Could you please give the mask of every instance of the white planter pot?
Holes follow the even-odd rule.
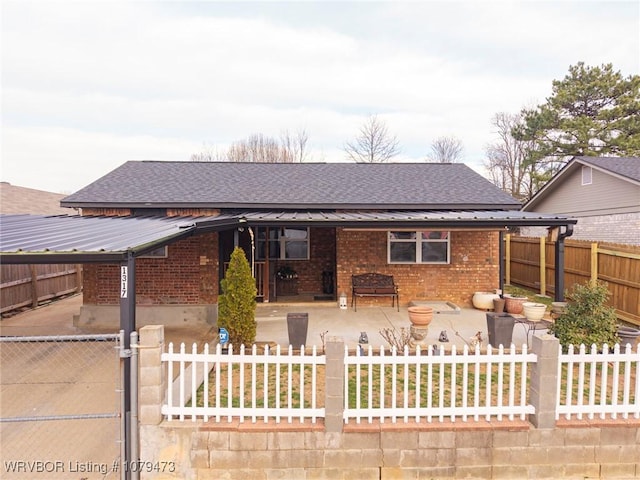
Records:
[[[500,298],[498,294],[490,292],[475,292],[472,299],[473,306],[478,309],[485,310],[493,310],[494,306],[493,301],[495,299]]]
[[[546,306],[545,304],[530,302],[523,302],[523,313],[527,320],[532,321],[540,321],[543,317],[546,311]]]

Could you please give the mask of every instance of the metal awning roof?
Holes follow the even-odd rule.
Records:
[[[575,224],[577,220],[564,217],[531,212],[492,210],[446,210],[440,211],[426,210],[422,211],[410,210],[399,210],[395,211],[281,211],[259,212],[244,212],[238,216],[249,225],[264,225],[281,226],[290,225],[313,226],[337,226],[359,228],[488,228],[502,229],[510,227],[529,226],[564,226],[570,224]]]
[[[193,234],[196,229],[196,219],[212,220],[214,217],[136,217],[76,216],[10,215],[0,215],[0,262],[5,263],[115,263],[125,260],[128,255],[138,256]],[[230,217],[215,217],[220,225],[225,223]]]
[[[0,215],[0,262],[8,263],[118,263],[130,256],[136,257],[194,234],[233,228],[243,225],[252,226],[313,226],[362,228],[499,229],[522,226],[565,226],[577,223],[574,219],[530,212],[493,210],[489,211],[424,211],[400,210],[394,211],[263,211],[225,213],[218,216],[186,217],[143,217]]]

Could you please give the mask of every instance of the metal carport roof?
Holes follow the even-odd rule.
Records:
[[[216,216],[167,217],[157,216],[78,216],[0,215],[0,262],[5,263],[118,263],[126,260],[128,256],[136,257],[194,234],[236,227],[243,224],[249,226],[328,226],[360,228],[437,228],[502,229],[521,226],[543,226],[556,227],[576,224],[574,219],[530,212],[489,210],[474,211],[462,210],[430,211],[399,210],[395,211],[262,211],[227,213]]]
[[[206,220],[210,230],[215,226],[222,228],[230,223],[234,225],[238,223],[236,216],[200,217],[136,217],[12,215],[0,215],[0,262],[5,263],[118,263],[126,260],[129,255],[136,257],[155,249],[191,235],[196,231],[198,220]]]

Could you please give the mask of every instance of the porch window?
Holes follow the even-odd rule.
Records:
[[[307,260],[309,257],[309,229],[302,227],[268,228],[262,227],[258,227],[256,233],[256,258],[263,261],[266,257],[265,253],[268,245],[268,252],[269,259],[278,260]]]
[[[393,264],[411,264],[415,263],[426,264],[448,264],[450,256],[450,233],[446,231],[390,231],[388,234],[388,263]]]

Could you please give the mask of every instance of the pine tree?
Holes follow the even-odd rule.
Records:
[[[219,298],[218,307],[218,325],[229,332],[229,342],[233,345],[251,345],[255,342],[257,321],[255,320],[256,298],[257,291],[254,279],[251,274],[251,270],[243,250],[237,246],[232,253],[229,266],[221,283],[222,293]]]
[[[531,163],[542,159],[554,169],[561,165],[573,156],[640,156],[640,75],[634,75],[624,78],[620,72],[614,72],[612,64],[606,64],[599,67],[590,67],[581,62],[569,68],[569,74],[562,80],[554,80],[552,84],[552,94],[545,103],[532,110],[523,109],[524,125],[513,130],[514,138],[525,141],[532,140],[536,142],[538,147],[534,152],[535,158],[528,159]]]

